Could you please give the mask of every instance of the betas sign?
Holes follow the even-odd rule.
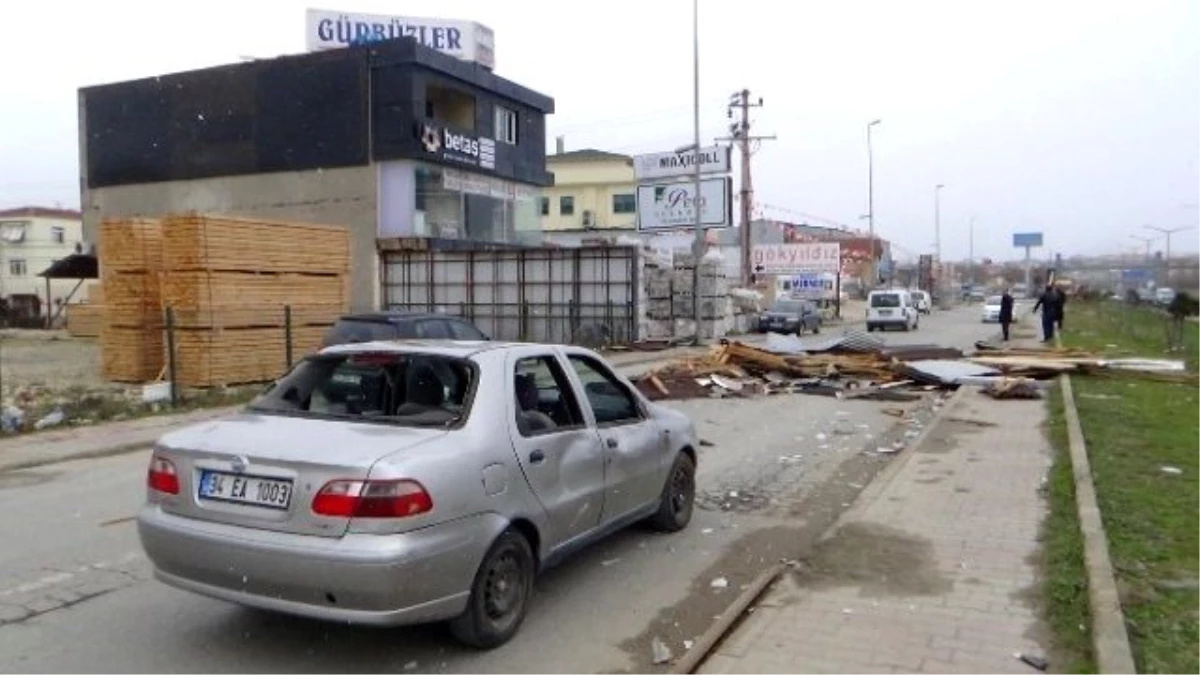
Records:
[[[420,124],[420,143],[424,151],[446,161],[491,170],[495,170],[495,141],[487,137],[469,136],[432,123]]]

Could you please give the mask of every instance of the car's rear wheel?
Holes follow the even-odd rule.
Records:
[[[480,565],[474,580],[466,611],[448,623],[452,634],[464,644],[481,649],[490,649],[504,644],[517,632],[526,614],[535,576],[535,560],[529,541],[518,531],[510,529],[502,533],[491,546]]]
[[[695,486],[695,463],[686,453],[680,452],[674,460],[661,494],[659,509],[649,521],[650,525],[656,529],[666,532],[676,532],[685,529],[690,522],[694,508]]]

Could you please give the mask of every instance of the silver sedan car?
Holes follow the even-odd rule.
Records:
[[[448,620],[455,637],[476,648],[492,648],[512,638],[524,618],[536,573],[590,542],[641,520],[663,531],[678,531],[688,525],[693,511],[697,438],[688,417],[651,402],[592,351],[568,346],[523,344],[409,341],[364,343],[331,347],[302,361],[239,414],[170,433],[155,444],[148,472],[148,498],[138,517],[139,535],[159,580],[176,587],[235,603],[320,619],[379,625],[400,625]]]

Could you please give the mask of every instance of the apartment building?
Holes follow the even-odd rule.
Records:
[[[20,316],[44,316],[47,308],[66,301],[78,281],[72,280],[51,280],[48,298],[45,279],[38,276],[54,262],[76,252],[77,246],[82,247],[82,216],[79,211],[39,207],[21,207],[0,211],[0,299],[12,314]]]
[[[632,160],[629,156],[592,149],[585,149],[567,152],[559,138],[556,153],[546,157],[546,167],[554,176],[554,185],[542,188],[539,208],[543,233],[607,231],[623,230],[632,234],[636,228],[636,184]]]

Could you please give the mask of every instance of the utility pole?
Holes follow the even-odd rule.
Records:
[[[752,273],[751,238],[750,233],[753,214],[753,191],[750,159],[752,154],[751,142],[776,139],[776,135],[764,136],[750,136],[750,108],[762,107],[764,101],[759,96],[756,102],[751,102],[751,93],[747,88],[731,95],[727,110],[727,116],[732,119],[735,109],[740,109],[740,120],[730,124],[730,137],[715,139],[719,142],[734,142],[738,144],[741,155],[740,215],[741,277],[741,284],[746,287],[750,286]]]
[[[878,273],[876,267],[875,229],[873,199],[873,159],[872,136],[872,127],[881,124],[881,119],[870,121],[866,126],[868,157],[868,213],[870,250],[868,270],[870,282],[867,290],[874,289],[878,281]]]

